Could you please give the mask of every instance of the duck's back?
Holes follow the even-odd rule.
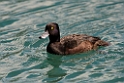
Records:
[[[64,46],[65,50],[65,54],[72,54],[84,52],[94,49],[97,49],[98,46],[107,46],[108,44],[108,43],[102,40],[98,37],[90,36],[83,34],[74,34],[66,36],[62,38],[61,37],[60,43]]]
[[[68,44],[70,43],[72,46],[73,44],[79,45],[81,43],[85,41],[88,41],[91,42],[93,45],[96,41],[101,40],[99,37],[93,37],[93,36],[89,36],[84,34],[72,34],[72,35],[64,36],[64,37],[62,37],[60,40],[61,43],[67,43]],[[68,42],[70,42],[68,43]]]

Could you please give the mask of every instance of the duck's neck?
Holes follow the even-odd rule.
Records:
[[[52,36],[50,35],[49,37],[50,43],[56,42],[60,42],[60,35],[54,36],[56,35]]]

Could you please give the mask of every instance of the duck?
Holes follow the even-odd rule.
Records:
[[[51,22],[53,23],[48,23],[45,28],[45,32],[38,38],[42,39],[46,39],[44,38],[49,37],[49,42],[47,46],[47,52],[52,54],[61,55],[69,55],[74,54],[87,52],[91,50],[95,50],[99,48],[97,47],[104,46],[109,46],[110,44],[110,43],[100,39],[99,37],[90,36],[85,34],[72,34],[65,36],[61,38],[60,37],[60,32],[59,25],[57,23]]]

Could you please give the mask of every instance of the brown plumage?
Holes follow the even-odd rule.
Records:
[[[59,27],[57,23],[51,23],[47,25],[46,24],[45,32],[49,34],[49,37],[50,41],[47,47],[47,51],[50,53],[61,55],[65,55],[72,54],[80,53],[89,51],[93,49],[97,49],[100,46],[108,46],[109,44],[109,43],[102,40],[98,37],[89,36],[84,34],[74,34],[63,37],[60,40],[60,36]],[[38,37],[41,38],[45,38],[42,36]]]

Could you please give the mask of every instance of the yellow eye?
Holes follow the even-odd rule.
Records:
[[[53,28],[55,27],[51,27],[51,30],[55,29]]]

